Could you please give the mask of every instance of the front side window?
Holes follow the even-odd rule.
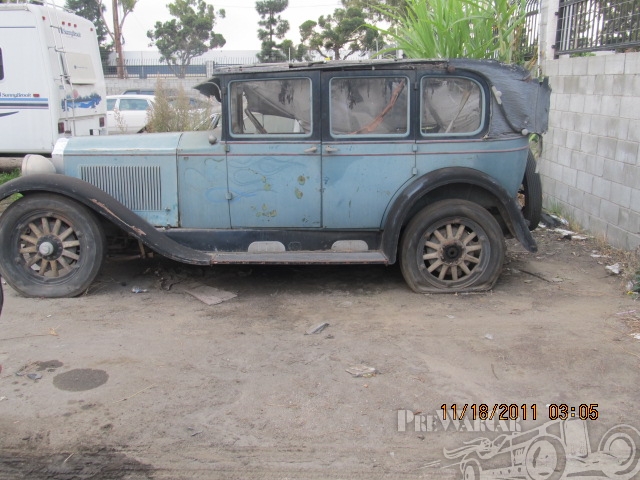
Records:
[[[113,111],[116,103],[116,99],[107,99],[107,110],[109,111]]]
[[[408,119],[409,109],[409,79],[405,77],[347,77],[332,79],[330,89],[330,110],[331,132],[332,136],[381,135],[389,135],[402,136],[408,134],[409,124]]]
[[[292,78],[288,79],[241,81],[235,81],[231,83],[229,100],[230,120],[230,132],[232,136],[239,136],[250,135],[254,136],[277,135],[310,135],[312,130],[312,115],[311,80],[307,78]]]
[[[441,135],[470,135],[481,132],[484,115],[483,107],[484,101],[484,94],[478,83],[468,78],[425,77],[422,81],[421,90],[421,132],[422,136]]]

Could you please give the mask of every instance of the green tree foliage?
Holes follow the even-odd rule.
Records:
[[[258,31],[258,38],[261,42],[261,52],[257,54],[258,58],[261,62],[275,62],[285,60],[288,56],[287,52],[283,51],[282,44],[278,44],[276,39],[282,40],[289,29],[289,22],[281,18],[280,14],[288,7],[288,0],[265,0],[256,2],[256,9],[261,19],[258,23],[261,28]]]
[[[345,9],[336,9],[332,15],[318,17],[318,21],[307,20],[299,27],[302,40],[309,50],[317,52],[325,57],[331,57],[335,60],[345,59],[357,52],[363,54],[368,51],[376,50],[376,40],[380,40],[380,34],[381,30],[368,28],[366,24],[366,14],[362,8],[352,7]]]
[[[178,77],[183,78],[192,59],[214,48],[222,47],[226,42],[223,36],[212,31],[218,17],[224,18],[225,10],[214,11],[214,7],[203,0],[176,0],[168,5],[169,12],[175,18],[163,23],[156,22],[153,30],[147,32],[148,37],[161,53],[161,59],[171,66]]]
[[[113,42],[107,42],[109,31],[103,18],[105,7],[96,0],[66,0],[65,8],[72,11],[78,15],[90,20],[95,26],[100,49],[101,58],[103,62],[107,59],[110,53],[113,49]]]
[[[293,41],[285,38],[279,46],[280,51],[286,56],[287,60],[292,61],[310,61],[311,57],[309,54],[308,48],[303,44],[295,45]]]
[[[341,0],[342,5],[346,9],[353,7],[363,10],[367,19],[373,23],[380,21],[385,21],[393,24],[395,18],[388,16],[386,7],[392,10],[400,10],[405,8],[408,0]]]
[[[408,0],[404,11],[388,7],[379,7],[394,20],[398,30],[373,28],[391,37],[407,57],[414,58],[492,58],[509,63],[518,63],[522,61],[519,51],[522,44],[525,18],[525,0]]]

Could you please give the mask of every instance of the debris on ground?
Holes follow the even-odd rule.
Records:
[[[561,235],[560,239],[563,240],[572,240],[583,241],[588,239],[588,237],[583,235],[579,235],[579,234],[570,230],[563,229],[559,228],[556,228],[552,231]]]
[[[541,217],[541,225],[551,229],[559,227],[562,225],[568,226],[568,221],[565,219],[555,215],[544,212],[542,212]]]
[[[149,289],[145,289],[140,287],[134,286],[133,288],[132,286],[131,292],[135,294],[142,293],[147,293]]]
[[[377,369],[363,364],[359,364],[348,368],[347,367],[346,371],[355,377],[368,378],[372,377],[379,373]]]
[[[616,263],[612,265],[605,266],[605,270],[611,275],[620,275],[623,269],[621,264],[620,263]]]
[[[640,293],[640,269],[628,283],[627,286],[627,292],[632,295],[639,295]]]
[[[488,340],[493,340],[494,338],[493,334],[489,333],[485,334],[484,338]]]
[[[28,378],[35,381],[41,379],[42,377],[42,375],[38,373],[30,373],[25,376]]]
[[[305,335],[309,335],[316,334],[321,332],[327,327],[330,325],[328,322],[324,322],[320,324],[319,324],[314,327],[313,327],[305,332]]]
[[[237,294],[221,290],[217,288],[204,285],[199,285],[184,291],[186,293],[194,297],[207,305],[215,305],[234,298],[237,297]]]

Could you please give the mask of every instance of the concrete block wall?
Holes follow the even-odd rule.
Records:
[[[119,94],[128,89],[151,89],[156,88],[158,80],[162,81],[165,88],[175,90],[181,87],[188,93],[197,94],[197,90],[192,90],[193,86],[206,80],[207,77],[189,77],[182,79],[174,77],[165,77],[159,78],[155,77],[151,77],[143,79],[134,77],[123,79],[108,77],[106,79],[107,95],[114,95]]]
[[[547,60],[543,64],[544,74],[549,76],[552,90],[549,130],[544,139],[544,150],[538,167],[542,177],[545,207],[557,203],[584,228],[592,233],[604,237],[611,245],[628,250],[638,250],[640,244],[640,52]]]

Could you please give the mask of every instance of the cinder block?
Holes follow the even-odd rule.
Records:
[[[558,199],[566,204],[568,204],[569,189],[569,186],[565,184],[561,181],[559,181],[556,185],[556,195]]]
[[[568,133],[567,130],[559,128],[554,129],[553,143],[551,144],[558,146],[565,147],[567,143],[567,137]]]
[[[619,218],[620,207],[612,202],[604,199],[601,202],[601,206],[600,217],[609,224],[616,225]]]
[[[573,187],[569,187],[568,196],[568,203],[572,206],[576,208],[582,208],[585,193],[584,191]]]
[[[561,181],[562,177],[562,165],[558,164],[559,163],[552,162],[549,166],[549,177],[557,181]]]
[[[617,248],[627,250],[629,245],[628,240],[629,232],[625,231],[614,224],[608,224],[607,229],[606,237],[608,243]]]
[[[636,53],[629,53],[625,54],[625,74],[640,74],[640,54]]]
[[[566,112],[570,110],[570,107],[571,95],[568,94],[558,93],[555,95],[556,99],[556,106],[557,110],[561,111]]]
[[[628,241],[627,247],[629,251],[634,251],[632,252],[640,253],[640,235],[633,234],[629,234],[627,238],[627,243]]]
[[[585,109],[585,94],[571,94],[570,96],[569,111],[577,113],[583,113]]]
[[[640,167],[635,165],[625,164],[623,170],[624,178],[623,185],[624,185],[633,189],[640,189]],[[637,207],[640,212],[640,201],[637,206]]]
[[[597,155],[611,160],[615,159],[615,154],[617,146],[617,140],[614,138],[600,137],[598,141],[598,146],[597,151]]]
[[[563,93],[567,94],[571,94],[584,93],[580,91],[580,85],[579,81],[580,81],[579,77],[567,76],[569,77],[564,77]]]
[[[560,119],[560,127],[568,131],[572,131],[575,130],[576,118],[579,115],[571,112],[563,113]]]
[[[598,216],[600,214],[600,210],[601,198],[595,196],[587,193],[584,194],[582,208],[590,215]]]
[[[588,68],[588,57],[574,57],[572,63],[572,69],[571,74],[575,76],[586,76]]]
[[[592,175],[584,171],[577,170],[577,176],[576,187],[585,192],[591,194],[592,190],[593,180],[593,175]]]
[[[605,162],[604,169],[604,173],[603,177],[608,180],[621,185],[624,183],[624,163],[613,160],[609,160]]]
[[[609,75],[617,75],[624,74],[625,70],[625,55],[616,54],[612,54],[601,57],[605,59],[605,72]]]
[[[562,58],[558,60],[559,64],[559,69],[558,74],[562,76],[568,76],[572,75],[573,63],[572,58]]]
[[[577,180],[577,171],[570,167],[564,166],[562,168],[562,179],[561,177],[562,182],[571,187],[575,187]]]
[[[636,165],[638,157],[639,148],[639,144],[635,142],[630,142],[621,140],[617,142],[616,155],[615,157],[616,161],[632,165]],[[623,136],[621,131],[620,138],[625,138],[626,134]]]
[[[629,141],[636,142],[640,142],[640,120],[630,120],[627,138]]]
[[[558,154],[555,160],[558,164],[564,167],[569,167],[571,164],[571,150],[570,150],[565,147],[558,147]]]
[[[621,209],[618,224],[619,227],[623,229],[632,234],[640,234],[640,214],[637,213],[629,209]]]
[[[640,75],[636,74],[631,75],[631,74],[624,75],[625,82],[623,91],[625,95],[629,96],[633,96],[639,92],[640,92]]]
[[[640,119],[640,97],[636,96],[626,96],[620,107],[620,116],[625,118],[636,119]],[[614,105],[611,106],[614,107]]]
[[[571,162],[570,167],[577,171],[578,173],[585,172],[587,167],[586,157],[584,153],[579,150],[572,150],[571,155]]]
[[[601,177],[604,173],[604,169],[605,159],[596,155],[588,155],[587,158],[587,172],[592,173],[596,177]]]
[[[602,99],[601,110],[601,115],[605,116],[616,117],[620,116],[621,106],[621,96],[603,95]]]
[[[637,183],[635,188],[632,187],[631,197],[631,201],[630,206],[631,210],[635,212],[640,213],[640,185],[639,187]]]
[[[581,137],[580,151],[585,152],[583,153],[593,154],[597,151],[598,137],[594,135],[584,134]]]
[[[584,113],[589,114],[599,114],[601,109],[602,100],[602,96],[598,94],[593,94],[595,95],[590,95],[585,103]]]
[[[576,151],[580,150],[582,134],[578,132],[574,131],[568,131],[566,138],[566,147],[571,150],[576,150]]]
[[[579,114],[581,115],[576,115],[575,120],[575,130],[578,132],[588,134],[586,133],[590,133],[591,123],[591,119],[592,115],[584,114]]]
[[[623,208],[630,208],[631,196],[631,188],[623,185],[617,184],[613,184],[612,186],[611,199],[610,197],[611,202],[616,204]]]
[[[587,71],[588,75],[599,75],[604,74],[606,70],[605,67],[605,56],[596,56],[592,57],[588,57],[588,64]]]
[[[605,200],[610,198],[611,192],[611,182],[603,178],[594,176],[593,180],[592,189],[592,194]]]
[[[591,233],[595,235],[600,235],[605,236],[607,231],[607,227],[608,225],[606,221],[599,217],[594,215],[590,217],[589,224],[589,228]]]

